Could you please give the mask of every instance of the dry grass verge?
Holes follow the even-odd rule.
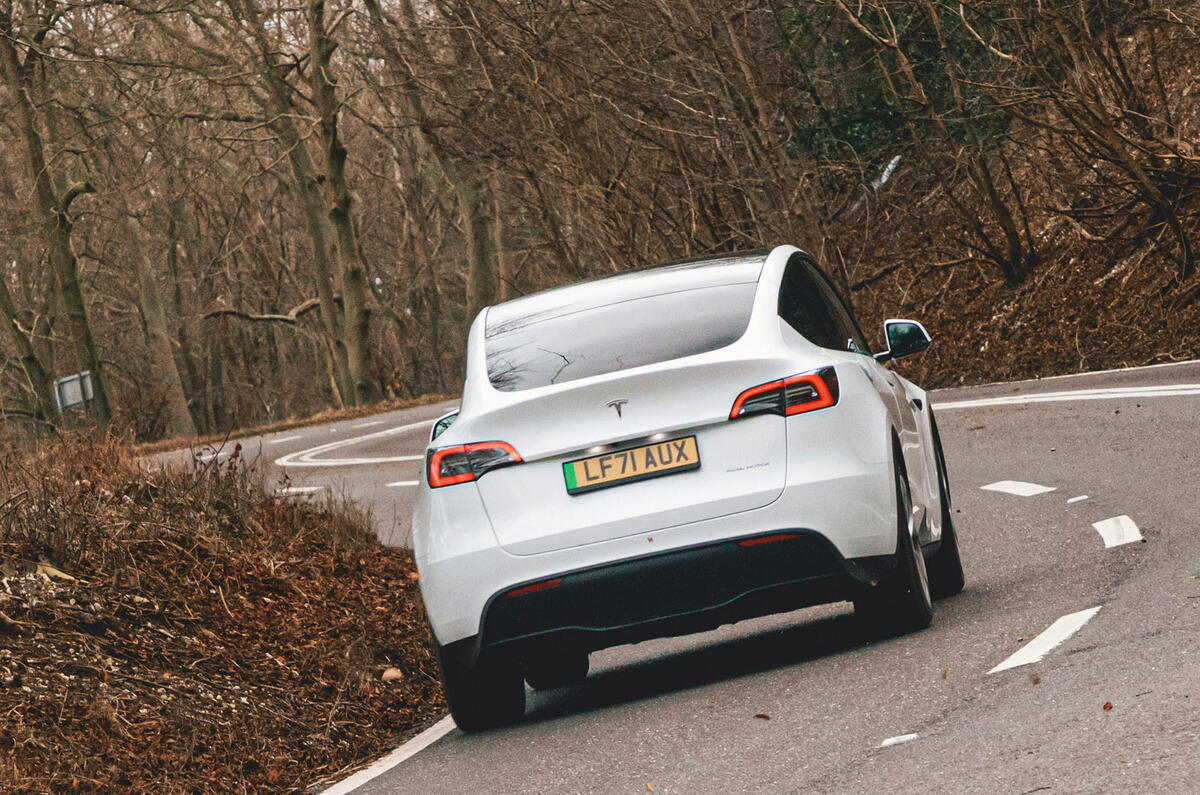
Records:
[[[145,473],[133,462],[128,446],[111,438],[72,434],[32,454],[8,453],[0,463],[0,790],[7,792],[78,791],[188,792],[297,790],[384,749],[443,710],[436,663],[430,653],[410,553],[380,546],[361,516],[284,502],[265,494],[253,472],[238,461],[192,473]]]

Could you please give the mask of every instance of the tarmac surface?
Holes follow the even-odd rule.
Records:
[[[1189,792],[1200,786],[1200,440],[1200,362],[931,392],[945,448],[967,583],[963,594],[937,603],[930,629],[877,643],[865,638],[846,603],[738,623],[702,634],[611,649],[592,655],[592,675],[580,686],[530,694],[525,721],[505,730],[466,736],[445,720],[423,738],[334,790],[362,793],[498,792],[545,793],[888,792]],[[453,403],[243,441],[245,452],[262,456],[274,485],[301,499],[347,499],[370,511],[384,542],[403,544],[430,423]]]

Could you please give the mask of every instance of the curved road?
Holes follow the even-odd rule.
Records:
[[[467,737],[445,720],[423,736],[419,753],[412,744],[334,789],[362,793],[496,792],[1031,792],[1196,791],[1200,777],[1200,362],[935,392],[968,582],[962,595],[937,604],[932,628],[909,636],[869,643],[844,604],[749,621],[691,637],[654,641],[593,654],[593,675],[580,686],[531,695],[525,722],[505,730]],[[430,420],[442,412],[441,405],[268,437],[245,445],[282,465],[290,488],[345,496],[370,509],[386,542],[404,543],[413,487],[393,484],[416,481]]]

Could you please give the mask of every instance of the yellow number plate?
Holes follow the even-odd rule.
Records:
[[[678,472],[697,469],[700,465],[696,436],[681,438],[599,455],[564,463],[563,468],[568,493],[574,494]]]

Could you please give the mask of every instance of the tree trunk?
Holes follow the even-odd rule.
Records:
[[[37,109],[32,85],[38,73],[38,63],[30,61],[37,51],[31,50],[24,63],[15,51],[10,17],[0,27],[0,74],[9,86],[17,116],[16,120],[25,140],[27,172],[34,188],[31,198],[31,211],[41,232],[57,282],[80,365],[91,373],[93,393],[92,410],[97,419],[104,423],[111,419],[111,410],[106,393],[104,376],[79,282],[77,261],[71,245],[70,203],[79,196],[94,191],[93,185],[85,181],[75,184],[57,196],[52,182],[42,136],[38,128]]]
[[[483,186],[485,180],[479,163],[469,161],[453,152],[428,124],[416,77],[408,68],[408,61],[402,57],[385,24],[385,18],[378,0],[364,0],[377,36],[388,57],[387,62],[399,81],[405,85],[410,110],[417,121],[414,127],[453,188],[461,215],[468,257],[466,324],[470,324],[483,308],[496,302],[500,293],[497,250],[489,220],[488,204]],[[453,84],[453,77],[442,79],[442,88],[449,97],[461,94]],[[404,2],[403,11],[410,24],[415,24],[416,14],[411,2]]]
[[[376,400],[376,391],[369,375],[369,310],[367,306],[366,268],[359,248],[350,192],[347,184],[345,172],[347,153],[338,130],[338,120],[341,107],[332,66],[332,56],[338,45],[325,30],[325,0],[309,0],[307,12],[310,31],[310,82],[313,92],[313,101],[319,117],[318,127],[326,164],[325,196],[330,224],[335,232],[337,244],[336,254],[342,277],[344,317],[344,342],[350,379],[353,385],[353,402],[360,405]]]
[[[335,370],[330,375],[336,387],[334,393],[341,405],[354,405],[355,388],[343,335],[342,313],[335,297],[333,272],[335,236],[323,197],[322,178],[312,160],[305,139],[296,123],[298,111],[292,99],[293,91],[283,77],[290,65],[283,63],[277,47],[268,40],[256,6],[252,3],[230,3],[231,9],[245,20],[250,28],[258,53],[261,85],[266,95],[251,91],[252,98],[268,113],[271,127],[286,155],[300,199],[312,248],[315,287],[320,304],[320,320],[331,354],[329,360]]]
[[[17,311],[12,301],[6,279],[0,277],[0,310],[3,314],[19,357],[19,361],[33,393],[35,405],[34,414],[36,419],[53,424],[56,419],[56,404],[53,394],[53,385],[33,347],[31,339],[19,322]]]
[[[287,118],[278,124],[278,128],[283,130],[282,141],[288,152],[289,162],[299,191],[314,254],[314,272],[322,325],[330,347],[336,395],[343,405],[354,405],[354,384],[348,360],[348,353],[342,338],[342,322],[333,287],[330,238],[332,231],[321,194],[321,182],[304,143],[291,119]]]
[[[202,377],[198,371],[185,313],[180,262],[181,254],[187,261],[187,250],[184,242],[189,228],[181,200],[175,198],[170,201],[168,207],[168,242],[167,257],[168,275],[172,284],[172,308],[178,323],[176,335],[184,368],[181,376],[184,380],[185,394],[198,395],[203,388]],[[196,410],[192,414],[194,424],[199,423],[197,430],[202,433],[206,432],[203,409],[198,400],[195,404]]]
[[[495,256],[497,288],[496,301],[503,302],[509,300],[512,296],[512,276],[504,242],[504,234],[505,226],[503,216],[499,177],[494,174],[489,184],[492,201],[491,214],[492,218],[493,241]]]
[[[458,200],[466,240],[468,257],[467,286],[467,323],[473,322],[476,316],[486,307],[496,302],[498,293],[498,272],[496,254],[489,216],[489,209],[483,188],[483,181],[474,168],[464,168],[451,159],[442,159],[443,167]]]
[[[79,281],[77,261],[72,249],[70,239],[72,226],[67,215],[65,202],[60,208],[51,211],[50,218],[44,222],[43,230],[49,244],[51,261],[54,265],[55,271],[80,365],[90,372],[93,392],[92,412],[100,422],[108,422],[112,415],[106,391],[103,370],[91,328]]]
[[[147,344],[153,363],[155,379],[163,391],[166,400],[167,414],[167,434],[173,436],[191,437],[197,434],[172,348],[168,325],[154,277],[154,269],[148,253],[149,247],[143,227],[136,217],[126,215],[124,222],[136,251],[133,258],[139,290],[141,310],[145,326]]]

